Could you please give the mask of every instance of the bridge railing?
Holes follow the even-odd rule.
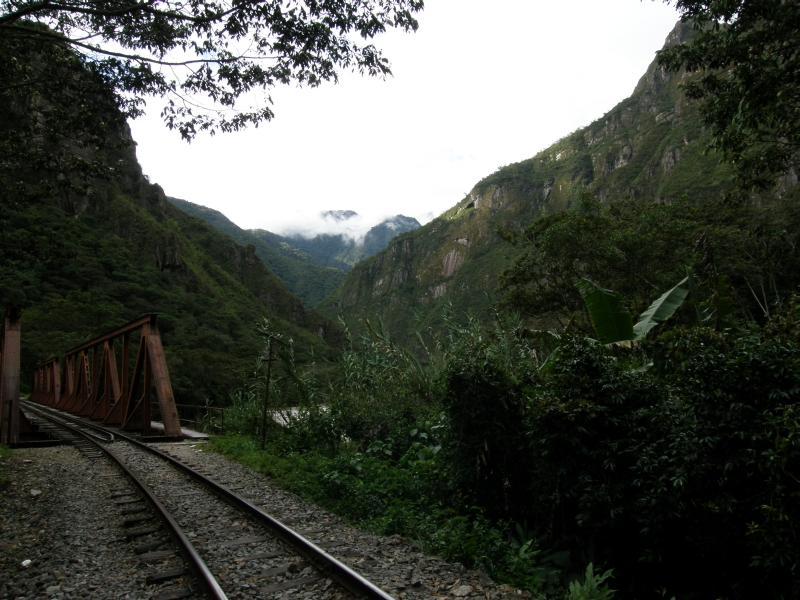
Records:
[[[61,385],[60,366],[58,358],[53,358],[34,367],[34,375],[31,393],[29,399],[33,401],[52,406],[57,405],[60,399],[61,393]]]

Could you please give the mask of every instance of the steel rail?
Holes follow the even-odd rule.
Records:
[[[116,437],[146,450],[162,458],[208,487],[225,500],[254,518],[263,525],[271,530],[282,540],[292,546],[318,569],[326,573],[347,589],[357,595],[365,596],[371,600],[396,600],[388,594],[310,541],[243,498],[170,456],[135,439],[115,431]],[[70,415],[68,418],[104,432],[110,432],[108,428],[95,424],[86,422]]]
[[[108,455],[139,488],[147,500],[155,509],[158,515],[167,526],[181,553],[195,572],[205,588],[207,593],[215,600],[228,600],[227,596],[193,545],[169,512],[141,479],[136,476],[115,453],[94,439],[88,434],[56,417],[26,401],[24,402],[25,408],[46,419],[82,437],[99,448]],[[102,430],[108,434],[112,434],[104,428],[91,424],[82,423],[94,429]]]

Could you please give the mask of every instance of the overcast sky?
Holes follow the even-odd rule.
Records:
[[[325,209],[351,209],[362,215],[365,228],[387,215],[402,214],[426,221],[460,201],[478,180],[504,165],[528,158],[557,140],[602,115],[630,94],[679,17],[672,7],[656,0],[427,0],[417,34],[389,33],[376,40],[391,62],[394,76],[384,81],[344,73],[339,82],[314,89],[287,87],[272,91],[276,119],[255,129],[233,134],[201,135],[189,145],[162,124],[157,104],[151,104],[148,115],[131,123],[140,163],[151,181],[159,183],[167,194],[219,210],[242,228],[262,228],[279,233],[299,229],[317,231],[324,226],[316,216]]]

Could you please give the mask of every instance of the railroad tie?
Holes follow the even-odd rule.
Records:
[[[271,577],[284,574],[288,572],[295,573],[299,572],[311,565],[307,560],[300,563],[294,563],[280,567],[277,567],[261,571],[261,575]]]
[[[137,524],[151,520],[155,518],[153,515],[147,516],[135,517],[124,520],[122,526],[126,528],[130,527]]]
[[[142,562],[150,562],[164,559],[172,556],[176,554],[177,550],[168,550],[164,551],[151,552],[140,555],[139,558]]]
[[[269,540],[271,538],[268,536],[256,536],[258,537],[241,538],[225,542],[219,545],[219,548],[223,548],[260,542]]]
[[[313,575],[308,577],[296,579],[280,583],[273,584],[260,589],[259,592],[266,595],[290,589],[300,588],[324,578],[324,575]]]
[[[147,527],[143,528],[134,530],[130,530],[125,533],[126,536],[129,540],[133,538],[140,537],[153,533],[161,530],[155,527]]]
[[[152,597],[151,600],[179,600],[195,595],[189,588],[175,588],[175,589],[166,591],[158,595]]]
[[[147,576],[146,581],[146,585],[156,584],[175,579],[187,574],[187,570],[183,568],[179,568]]]
[[[139,545],[134,548],[134,552],[137,554],[143,555],[160,547],[168,543],[170,541],[163,539]]]
[[[141,506],[143,507],[136,507],[130,508],[123,510],[121,514],[126,515],[134,514],[146,511],[149,509],[145,506]]]

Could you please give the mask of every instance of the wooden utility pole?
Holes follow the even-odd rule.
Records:
[[[271,371],[272,363],[278,360],[273,355],[273,341],[285,346],[287,345],[280,339],[280,334],[269,334],[267,337],[267,371],[265,395],[264,399],[261,429],[261,450],[265,450],[266,436],[266,430],[271,379]]]

